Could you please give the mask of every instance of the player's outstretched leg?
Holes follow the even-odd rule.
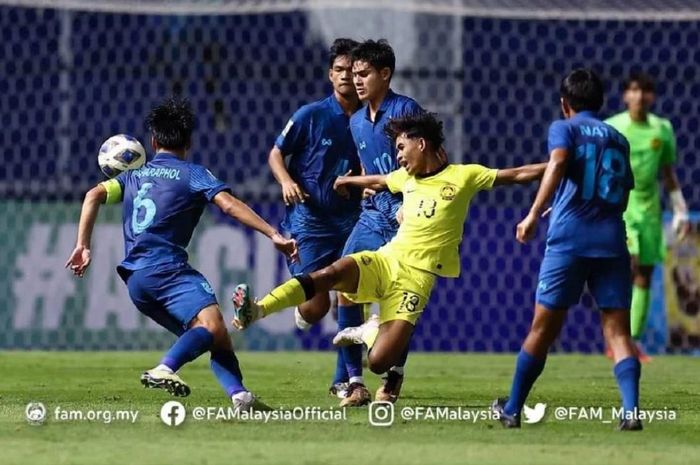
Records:
[[[630,334],[629,311],[620,309],[621,310],[604,310],[601,315],[601,320],[605,342],[612,352],[614,361],[614,373],[621,395],[623,407],[623,417],[620,422],[618,428],[623,431],[633,431],[642,429],[642,424],[636,414],[639,408],[639,381],[641,373],[641,364],[637,357],[633,341]]]
[[[496,399],[492,404],[492,410],[499,415],[500,422],[507,428],[519,428],[521,421],[521,412],[532,386],[543,370],[549,348],[558,335],[565,320],[566,314],[566,309],[558,309],[550,310],[539,304],[536,304],[532,326],[516,359],[516,365],[509,397]]]
[[[220,319],[220,314],[217,304],[208,306],[200,311],[190,324],[189,329],[182,334],[161,360],[158,366],[145,372],[141,377],[141,383],[146,387],[164,389],[174,396],[184,397],[190,395],[190,388],[176,373],[183,365],[195,359],[205,352],[209,351],[215,340],[215,328],[211,321],[213,314],[218,314]]]
[[[233,326],[239,329],[244,329],[257,320],[291,307],[297,306],[312,299],[317,293],[327,293],[331,290],[352,293],[356,291],[359,277],[359,270],[355,260],[345,257],[338,260],[329,266],[309,274],[298,275],[272,290],[260,300],[253,301],[251,288],[246,284],[238,284],[233,296],[234,312]]]

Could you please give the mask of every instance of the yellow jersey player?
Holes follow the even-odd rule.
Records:
[[[373,373],[382,374],[395,364],[408,345],[414,328],[428,300],[437,277],[457,277],[460,273],[459,247],[470,202],[476,193],[500,185],[526,183],[542,178],[546,163],[501,170],[491,169],[475,164],[466,165],[448,164],[441,150],[444,139],[441,122],[429,113],[417,113],[393,119],[387,123],[385,130],[395,143],[400,168],[386,175],[338,177],[334,186],[340,193],[347,193],[348,187],[383,189],[403,194],[403,220],[394,239],[376,251],[365,251],[349,255],[318,271],[294,277],[257,301],[251,300],[249,287],[244,284],[238,286],[233,297],[235,312],[233,325],[241,330],[254,321],[311,299],[315,294],[333,289],[342,292],[351,300],[358,303],[379,302],[379,317],[373,317],[360,326],[342,329],[334,338],[334,344],[341,345],[365,343],[369,349],[368,366]]]

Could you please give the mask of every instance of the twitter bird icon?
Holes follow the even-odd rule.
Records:
[[[545,414],[546,408],[546,404],[542,403],[537,403],[534,408],[531,408],[524,404],[523,411],[524,422],[528,424],[532,424],[540,422],[543,418]]]

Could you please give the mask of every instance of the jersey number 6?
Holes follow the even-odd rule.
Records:
[[[138,192],[136,197],[133,201],[132,221],[131,224],[133,232],[137,235],[143,232],[153,223],[157,209],[155,204],[152,199],[146,197],[146,196],[153,185],[150,183],[144,183]],[[140,209],[145,209],[143,218],[139,220]]]

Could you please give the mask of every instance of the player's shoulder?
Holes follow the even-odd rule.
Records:
[[[603,121],[609,125],[618,128],[625,125],[629,123],[629,115],[627,111],[623,111],[608,117]]]
[[[182,170],[188,173],[191,177],[204,176],[212,173],[203,165],[189,160],[183,160],[180,166]]]
[[[490,168],[484,165],[477,163],[467,163],[465,164],[450,164],[447,171],[449,174],[456,173],[479,173],[485,170],[489,170]]]
[[[304,104],[297,109],[294,114],[292,118],[295,122],[297,122],[310,119],[319,114],[327,111],[328,107],[328,98],[324,98],[319,100]]]
[[[659,129],[664,132],[669,133],[673,133],[673,126],[669,118],[668,119],[652,113],[648,113],[648,120],[649,124]]]
[[[405,95],[392,92],[391,97],[391,112],[393,117],[415,113],[424,111],[422,107],[417,103],[417,101],[410,97]]]
[[[363,105],[350,116],[350,123],[353,124],[357,124],[362,121],[367,111],[367,106]]]
[[[575,121],[571,119],[557,119],[550,123],[548,131],[550,135],[557,133],[568,132],[572,130],[579,122]]]
[[[447,180],[458,185],[460,180],[464,180],[473,177],[478,176],[491,169],[478,163],[469,163],[467,164],[450,164],[445,171],[444,175]]]

